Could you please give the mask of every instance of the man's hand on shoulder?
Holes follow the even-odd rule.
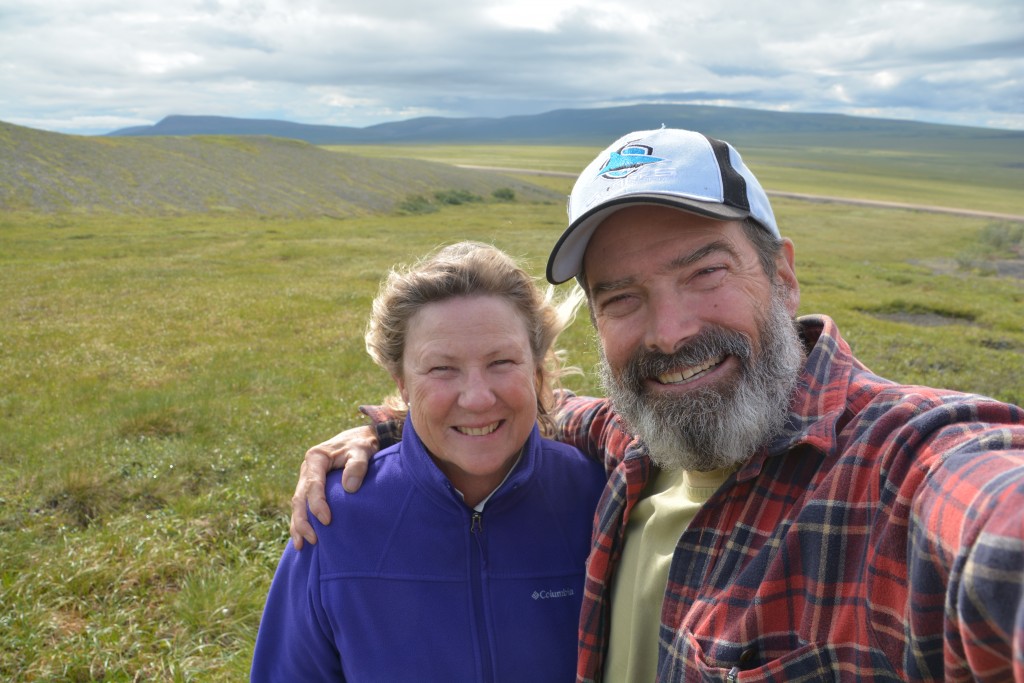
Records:
[[[330,524],[331,513],[325,497],[325,482],[329,471],[343,468],[342,484],[345,491],[356,492],[360,488],[371,458],[380,449],[374,430],[367,425],[346,430],[308,450],[301,466],[299,479],[291,502],[292,510],[290,533],[295,549],[300,551],[305,542],[316,544],[316,535],[308,520],[307,509],[323,524]]]

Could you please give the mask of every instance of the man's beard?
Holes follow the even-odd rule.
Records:
[[[670,356],[640,348],[631,358],[618,377],[612,371],[602,350],[600,372],[602,383],[618,414],[647,446],[651,459],[661,468],[707,471],[741,464],[783,430],[788,419],[791,396],[804,360],[804,352],[795,323],[784,306],[784,290],[775,286],[767,317],[757,320],[760,348],[755,357],[749,337],[742,333],[716,326],[708,326]],[[695,367],[731,355],[741,362],[738,374],[711,385],[675,394],[648,392],[645,380],[684,367]]]

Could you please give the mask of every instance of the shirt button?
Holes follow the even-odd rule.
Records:
[[[747,666],[753,663],[757,655],[757,649],[752,647],[747,649],[742,652],[740,656],[739,661],[741,665]]]

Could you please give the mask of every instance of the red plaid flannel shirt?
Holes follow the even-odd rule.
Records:
[[[856,360],[831,319],[815,315],[799,320],[809,357],[796,394],[787,431],[733,475],[701,509],[680,537],[672,563],[661,612],[658,681],[993,681],[1024,680],[1024,410],[980,396],[896,384],[877,377]],[[643,447],[625,432],[605,400],[570,397],[563,406],[563,439],[607,460],[611,476],[597,511],[580,627],[579,681],[600,681],[609,628],[609,585],[620,557],[626,522],[652,472]]]

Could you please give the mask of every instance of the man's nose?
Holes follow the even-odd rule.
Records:
[[[644,339],[645,348],[665,354],[672,354],[684,343],[699,331],[700,323],[698,318],[679,296],[666,296],[650,299]]]

